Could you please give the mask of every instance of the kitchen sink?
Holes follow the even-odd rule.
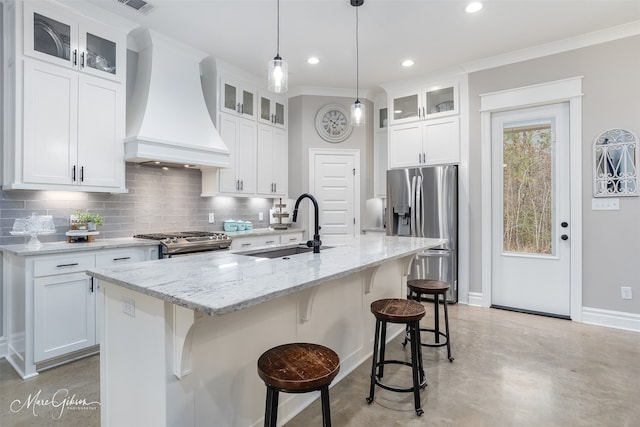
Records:
[[[278,247],[267,248],[238,253],[238,255],[243,255],[264,258],[277,258],[286,257],[299,254],[311,252],[314,251],[312,247],[297,245],[298,246]],[[323,250],[333,248],[328,246],[321,246],[321,251]]]

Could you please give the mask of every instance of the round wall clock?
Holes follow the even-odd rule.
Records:
[[[349,115],[346,108],[339,104],[328,104],[320,109],[316,114],[315,123],[316,129],[319,135],[325,140],[332,143],[336,143],[341,142],[348,138],[352,131]]]

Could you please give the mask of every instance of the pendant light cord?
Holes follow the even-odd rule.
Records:
[[[279,6],[280,0],[277,0],[277,48],[277,52],[276,56],[279,57],[279,41],[280,23],[280,10]]]
[[[358,8],[360,7],[356,7],[356,100],[359,101],[359,27]]]

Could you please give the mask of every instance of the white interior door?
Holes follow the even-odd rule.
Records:
[[[570,253],[571,249],[570,227],[569,108],[568,102],[552,105],[507,111],[493,114],[491,119],[492,159],[492,211],[491,215],[492,237],[492,285],[491,304],[496,306],[569,317],[571,313]]]
[[[357,215],[356,210],[358,203],[356,181],[357,174],[358,156],[351,152],[345,152],[344,154],[330,153],[318,153],[312,154],[313,160],[313,184],[310,188],[312,193],[317,199],[319,206],[319,221],[321,228],[320,233],[322,237],[339,237],[354,236],[356,232]]]

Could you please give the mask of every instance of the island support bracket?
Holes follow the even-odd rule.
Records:
[[[197,325],[197,320],[203,315],[193,310],[171,304],[167,304],[166,310],[171,311],[167,317],[170,321],[169,329],[172,336],[173,362],[173,370],[174,374],[178,379],[182,379],[191,373],[192,369],[191,362],[191,356],[193,336]]]

